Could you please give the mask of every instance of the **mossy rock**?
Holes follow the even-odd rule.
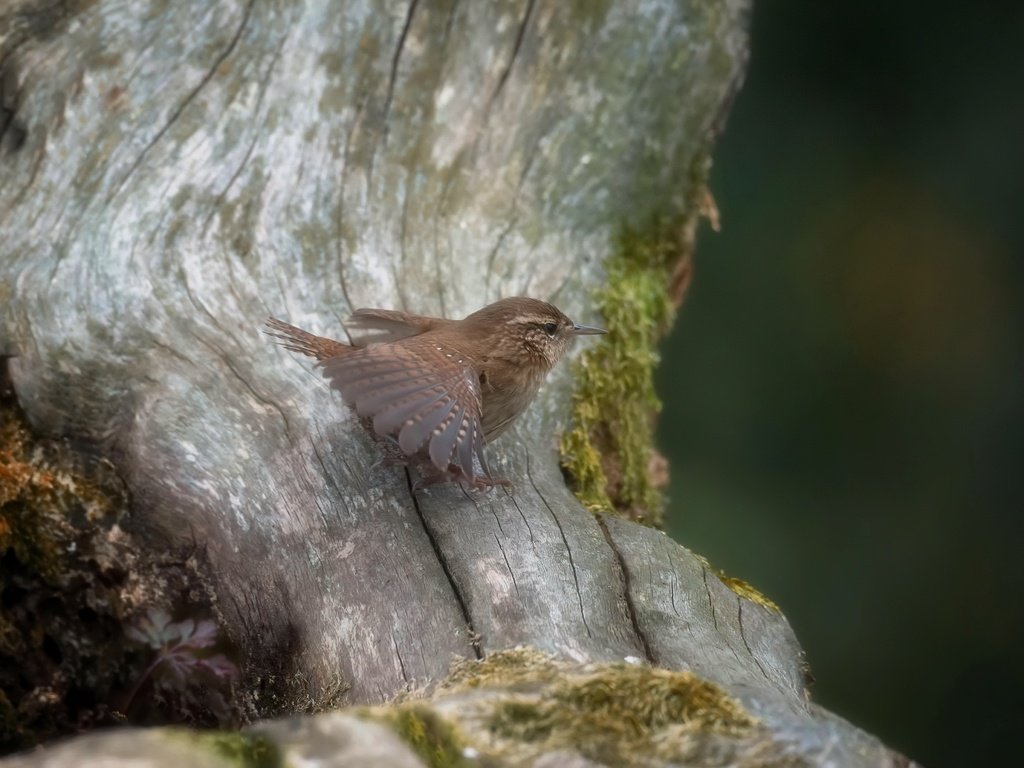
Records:
[[[428,696],[404,699],[391,706],[366,710],[367,715],[394,728],[429,766],[462,766],[471,756],[473,765],[528,765],[544,755],[573,756],[605,765],[627,766],[696,761],[706,764],[758,765],[747,758],[755,753],[782,759],[783,746],[775,742],[769,731],[736,700],[714,684],[689,672],[664,670],[631,663],[581,664],[562,661],[530,648],[519,648],[490,655],[485,660],[457,662],[450,675]],[[798,761],[771,764],[800,765]]]

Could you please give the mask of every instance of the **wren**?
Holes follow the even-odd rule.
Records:
[[[484,453],[485,446],[505,432],[533,400],[546,375],[567,352],[577,336],[607,333],[601,328],[578,325],[549,303],[526,296],[501,299],[458,321],[380,309],[357,309],[346,324],[352,344],[320,337],[273,318],[267,319],[268,333],[288,349],[317,359],[323,374],[371,432],[389,444],[401,463],[413,463],[429,472],[421,483],[456,482],[480,489],[508,482],[491,476]]]

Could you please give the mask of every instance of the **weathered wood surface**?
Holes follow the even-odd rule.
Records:
[[[783,617],[740,599],[662,534],[584,512],[563,484],[552,437],[563,427],[571,384],[568,365],[554,376],[527,418],[490,450],[498,470],[515,482],[515,495],[430,488],[413,494],[405,471],[379,467],[373,446],[309,366],[274,347],[258,331],[268,313],[325,334],[342,334],[340,320],[359,305],[459,316],[501,296],[525,293],[550,299],[581,322],[593,321],[587,299],[619,227],[683,213],[691,184],[743,73],[747,0],[633,0],[621,3],[265,0],[40,3],[20,0],[0,9],[0,298],[0,341],[20,402],[38,430],[91,443],[113,460],[133,497],[133,529],[154,548],[199,552],[224,625],[246,658],[244,687],[273,692],[282,679],[299,680],[309,703],[326,702],[345,686],[349,702],[376,702],[443,676],[452,660],[525,643],[578,661],[635,658],[706,674],[782,725],[800,723],[795,743],[813,759],[822,719],[806,705],[799,647]],[[870,749],[850,761],[878,765],[889,753],[870,739]],[[855,729],[842,725],[837,747],[861,742]]]

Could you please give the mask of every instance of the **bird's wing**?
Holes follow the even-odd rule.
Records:
[[[348,353],[353,349],[349,345],[328,338],[315,335],[270,316],[266,321],[265,325],[269,328],[265,333],[273,338],[286,349],[322,360],[338,357]]]
[[[457,465],[471,482],[475,478],[474,455],[483,463],[483,436],[479,382],[475,370],[467,365],[439,365],[415,345],[400,344],[376,344],[321,363],[324,375],[361,417],[372,419],[374,431],[383,436],[396,436],[401,449],[408,455],[413,455],[426,445],[431,462],[440,470],[447,471],[451,464]]]
[[[358,347],[365,347],[373,344],[391,342],[417,335],[443,326],[454,321],[445,319],[411,314],[399,311],[369,308],[356,309],[345,324],[354,345]]]

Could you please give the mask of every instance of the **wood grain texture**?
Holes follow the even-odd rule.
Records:
[[[524,449],[515,447],[503,453],[506,464],[494,470],[517,478],[513,492],[498,488],[486,495],[465,493],[452,488],[429,488],[417,493],[417,504],[427,528],[459,594],[483,653],[524,644],[575,660],[620,660],[628,656],[644,658],[644,649],[630,621],[618,565],[593,516],[583,512],[564,484],[553,456],[530,456]],[[511,472],[514,466],[526,472]]]
[[[468,495],[448,487],[415,492],[405,470],[375,466],[374,445],[311,366],[274,347],[259,331],[268,314],[342,339],[341,318],[363,305],[457,318],[499,297],[525,293],[551,300],[580,323],[596,322],[587,299],[620,227],[683,213],[694,169],[702,163],[744,70],[746,0],[634,0],[612,3],[271,0],[98,0],[57,4],[19,0],[0,9],[0,345],[22,406],[41,433],[72,436],[112,459],[133,495],[133,526],[153,547],[197,553],[228,633],[246,657],[244,688],[275,693],[288,678],[314,706],[347,687],[348,702],[376,702],[443,676],[451,660],[525,643],[577,660],[635,657],[670,667],[687,667],[720,681],[749,703],[817,727],[827,717],[806,706],[797,644],[784,621],[736,598],[660,534],[586,513],[563,486],[553,445],[565,421],[571,383],[568,365],[554,375],[525,419],[490,449],[495,471],[515,483],[515,494]],[[251,702],[256,715],[273,710],[269,697]]]

